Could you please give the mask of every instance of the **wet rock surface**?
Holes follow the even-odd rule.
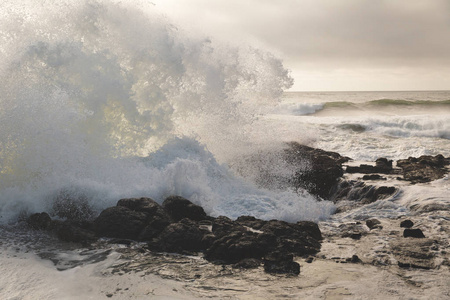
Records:
[[[268,271],[275,273],[298,274],[299,268],[293,260],[294,255],[298,256],[314,254],[320,251],[321,232],[317,224],[306,221],[291,223],[276,220],[266,221],[249,216],[242,216],[235,221],[223,216],[215,218],[207,216],[203,209],[184,198],[177,196],[171,196],[164,201],[162,206],[149,198],[132,198],[119,200],[116,206],[105,209],[93,221],[53,220],[45,213],[33,214],[28,219],[29,226],[36,229],[49,230],[63,241],[73,242],[88,245],[103,237],[112,238],[113,242],[129,245],[134,241],[142,241],[147,243],[147,248],[153,251],[170,252],[185,254],[194,254],[202,251],[206,259],[212,262],[224,264],[235,264],[243,268],[251,268],[265,259]],[[283,259],[279,254],[276,259],[273,253],[283,253]]]
[[[29,215],[28,226],[36,230],[48,231],[63,241],[78,243],[84,246],[94,247],[106,236],[111,244],[121,244],[130,247],[137,242],[145,242],[140,251],[166,252],[195,255],[202,252],[205,259],[218,265],[222,264],[240,269],[262,268],[270,274],[299,274],[300,266],[294,257],[304,257],[309,264],[321,259],[332,259],[339,263],[369,263],[362,253],[350,253],[319,258],[315,256],[321,251],[323,243],[335,239],[344,243],[363,244],[371,240],[374,235],[390,240],[394,238],[371,264],[376,265],[398,265],[401,269],[410,268],[434,269],[446,264],[449,260],[439,258],[447,254],[436,251],[436,241],[426,237],[421,230],[412,228],[414,224],[411,220],[403,220],[400,225],[407,230],[401,230],[397,221],[397,230],[386,231],[385,221],[372,218],[364,219],[360,222],[347,222],[338,225],[334,234],[325,233],[313,222],[290,223],[278,220],[261,220],[251,216],[242,216],[235,220],[224,217],[209,217],[203,208],[182,197],[170,196],[161,205],[149,198],[129,198],[119,200],[116,206],[105,209],[95,218],[84,207],[80,210],[73,209],[73,200],[67,208],[60,206],[56,215],[55,210],[49,215],[44,213]],[[296,143],[290,143],[283,153],[283,160],[299,168],[293,177],[281,180],[295,189],[305,189],[322,199],[330,200],[336,203],[346,203],[347,207],[339,206],[337,213],[394,196],[399,191],[396,187],[385,185],[371,185],[359,180],[346,179],[343,164],[349,160],[334,152],[329,152],[300,145]],[[374,165],[362,165],[349,171],[368,175],[365,180],[382,180],[381,173],[388,177],[402,175],[413,184],[437,178],[447,171],[448,159],[438,156],[399,161],[393,168],[393,162],[383,158],[376,161]],[[310,165],[304,168],[305,161]],[[83,213],[86,219],[80,220]],[[55,216],[63,219],[55,220]]]
[[[417,158],[411,157],[410,158],[397,161],[397,165],[402,169],[403,173],[404,179],[413,183],[423,183],[432,181],[444,177],[444,175],[448,173],[448,168],[447,168],[450,164],[450,158],[446,158],[440,154],[435,156],[421,156]]]

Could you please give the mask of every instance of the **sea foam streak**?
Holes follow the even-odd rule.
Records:
[[[212,215],[224,214],[232,217],[248,214],[263,218],[279,218],[287,220],[310,219],[315,220],[326,217],[333,211],[333,204],[318,203],[309,195],[300,196],[291,192],[273,192],[259,189],[233,174],[224,163],[244,141],[248,143],[248,134],[256,124],[259,111],[280,97],[283,90],[293,83],[280,60],[265,52],[249,47],[236,48],[223,46],[207,39],[189,36],[152,11],[152,6],[135,0],[124,4],[119,1],[59,1],[57,5],[12,1],[0,4],[1,79],[0,94],[0,210],[2,222],[14,220],[21,212],[51,211],[52,199],[62,190],[88,198],[91,206],[98,210],[114,204],[121,197],[149,196],[160,202],[170,194],[182,195],[203,206]]]

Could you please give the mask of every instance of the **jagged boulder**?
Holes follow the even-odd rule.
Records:
[[[43,213],[36,213],[29,216],[26,221],[29,226],[34,229],[41,230],[45,230],[49,229],[50,225],[51,225],[52,221],[50,217],[46,212],[41,212]]]
[[[280,251],[275,251],[268,254],[264,257],[264,271],[268,273],[287,274],[298,275],[300,272],[300,266],[297,262],[293,261],[293,255]]]
[[[450,158],[446,158],[440,155],[433,156],[420,156],[419,158],[409,157],[408,159],[398,160],[396,165],[401,168],[403,172],[404,179],[413,183],[423,183],[428,182],[439,179],[445,176],[448,172],[446,166],[450,165]]]
[[[249,231],[234,231],[214,241],[210,247],[205,252],[205,258],[210,261],[235,264],[244,259],[251,258],[259,259],[267,253],[271,249],[272,249],[276,242],[276,238],[274,235],[260,234]]]
[[[156,238],[149,242],[149,248],[157,251],[178,252],[176,253],[195,252],[204,250],[203,236],[208,233],[199,228],[198,223],[189,219],[185,218],[176,223],[169,224]]]
[[[98,238],[93,230],[91,222],[83,221],[75,221],[71,220],[61,221],[55,220],[52,224],[51,229],[61,241],[80,243],[84,245],[88,245],[93,242],[97,240]]]
[[[113,206],[115,207],[110,207],[102,211],[98,217],[93,222],[95,231],[98,236],[116,238],[132,239],[137,240],[142,230],[147,226],[148,216],[146,213],[132,210],[124,206]]]
[[[202,207],[192,203],[191,201],[180,196],[170,196],[164,200],[162,206],[167,213],[173,220],[177,222],[184,218],[187,218],[196,221],[204,220],[208,217]]]

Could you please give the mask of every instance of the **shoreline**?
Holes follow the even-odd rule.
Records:
[[[334,214],[329,220],[318,222],[322,237],[318,253],[296,255],[292,261],[299,265],[299,275],[266,273],[261,260],[249,269],[229,263],[210,263],[201,255],[171,254],[162,248],[156,251],[148,247],[147,243],[138,243],[128,239],[101,239],[84,247],[72,242],[60,242],[54,235],[47,241],[45,237],[53,234],[42,230],[31,231],[22,225],[22,238],[12,229],[1,246],[5,257],[0,264],[11,273],[3,274],[0,278],[8,286],[0,292],[7,295],[20,294],[17,286],[22,285],[26,294],[41,293],[50,299],[76,299],[79,294],[71,296],[72,291],[82,288],[87,298],[101,296],[118,299],[149,297],[153,299],[193,299],[197,298],[268,299],[279,297],[313,299],[371,298],[376,299],[415,299],[444,298],[450,296],[450,289],[444,280],[450,276],[450,249],[448,237],[450,232],[450,210],[444,206],[400,212],[397,216],[374,217],[364,212],[366,208],[377,209],[377,205],[391,205],[398,202],[398,197],[381,198],[369,203],[350,202],[350,207]],[[421,228],[426,238],[403,237],[405,228],[399,224],[407,219],[413,222],[413,228]],[[349,163],[350,168],[360,168],[359,171],[382,166],[381,163],[361,164]],[[363,181],[358,172],[351,172],[338,178],[357,182]],[[40,290],[34,278],[43,269],[45,273],[41,280],[50,290]],[[242,219],[246,224],[263,225],[268,221],[248,219]],[[387,182],[380,180],[363,180],[368,184],[373,184],[379,188]],[[75,277],[81,283],[75,286],[69,286]],[[402,180],[400,186],[415,186]],[[27,286],[18,281],[32,280]],[[448,180],[448,171],[446,177],[438,180]],[[227,226],[237,224],[226,222]],[[327,153],[319,149],[319,154]],[[375,219],[374,225],[368,221]],[[17,297],[28,298],[23,294]],[[215,219],[208,219],[214,224]],[[417,183],[427,185],[431,183]]]

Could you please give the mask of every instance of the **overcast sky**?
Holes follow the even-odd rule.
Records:
[[[155,6],[181,27],[190,31],[198,31],[213,38],[232,43],[246,43],[266,49],[283,59],[285,67],[290,70],[295,83],[291,90],[306,91],[361,90],[450,90],[450,0],[252,0],[152,0]]]

